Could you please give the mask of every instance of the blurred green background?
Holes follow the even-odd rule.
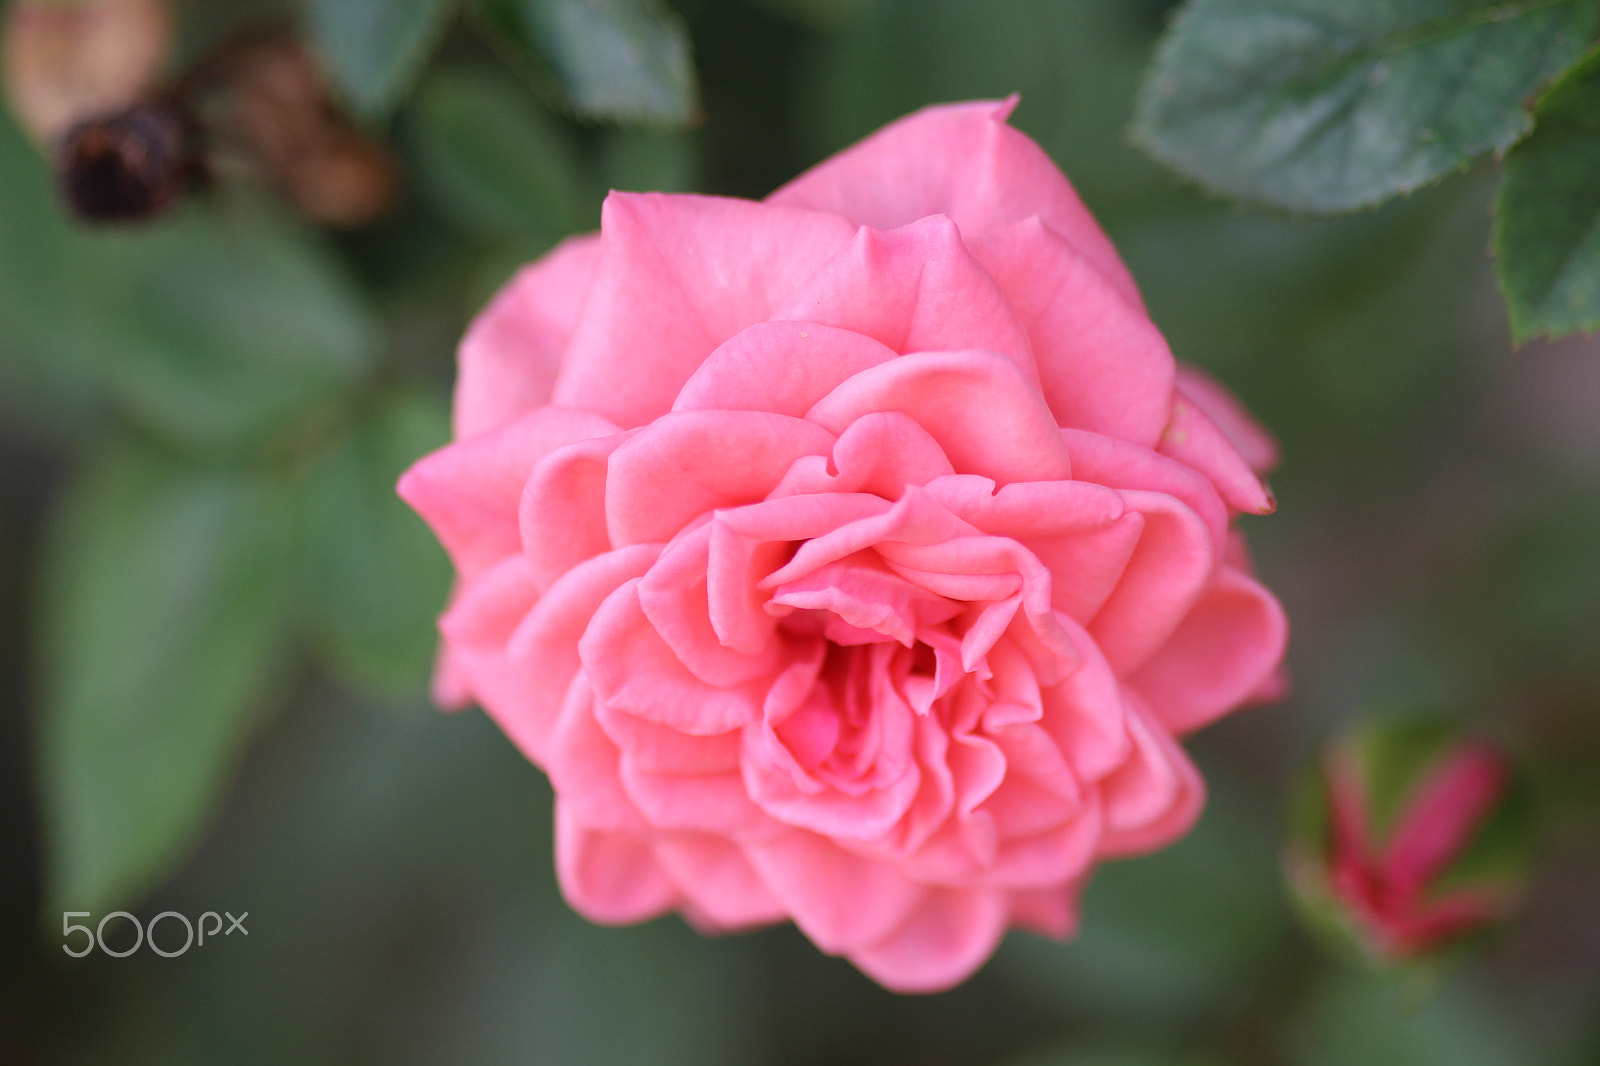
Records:
[[[325,51],[368,136],[393,150],[400,172],[397,204],[377,222],[346,231],[318,227],[260,183],[224,175],[143,229],[91,230],[65,218],[40,153],[0,115],[0,1039],[7,1061],[82,1063],[992,1064],[996,1066],[1216,1064],[1582,1066],[1600,1061],[1600,348],[1581,339],[1511,350],[1487,255],[1492,163],[1363,215],[1315,221],[1256,213],[1198,194],[1125,143],[1135,92],[1170,4],[1154,0],[681,0],[676,21],[645,4],[577,3],[597,18],[638,10],[657,20],[595,33],[560,19],[523,41],[511,2],[427,3],[429,22],[401,25],[392,53],[368,56],[373,2],[206,4],[180,4],[177,67],[253,18],[297,20]],[[1283,442],[1276,516],[1245,521],[1260,568],[1292,617],[1293,696],[1210,727],[1191,744],[1213,789],[1201,827],[1168,852],[1103,868],[1085,899],[1082,936],[1066,947],[1018,933],[972,982],[939,997],[894,997],[787,928],[705,940],[674,917],[627,930],[592,927],[565,908],[553,883],[549,786],[478,711],[446,716],[430,708],[425,685],[449,566],[390,488],[409,460],[444,441],[455,338],[497,283],[564,234],[593,227],[607,186],[759,196],[881,124],[926,103],[1021,92],[1014,121],[1059,161],[1123,253],[1176,353],[1225,379]],[[1375,708],[1441,706],[1517,751],[1533,776],[1543,812],[1540,867],[1520,920],[1430,989],[1375,978],[1329,958],[1293,924],[1281,886],[1279,851],[1289,783],[1338,725]],[[173,958],[63,955],[59,912],[121,907],[148,921],[160,912],[249,911],[248,929]],[[607,79],[606,49],[621,38],[646,49],[639,85]]]

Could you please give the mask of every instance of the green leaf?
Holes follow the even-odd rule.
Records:
[[[258,715],[271,704],[273,683],[284,661],[290,622],[289,526],[281,490],[242,470],[193,468],[129,448],[115,449],[72,485],[59,515],[41,592],[44,707],[39,729],[41,783],[49,847],[49,906],[96,911],[129,902],[158,881],[195,840],[223,789],[231,765]]]
[[[25,411],[40,400],[81,409],[107,400],[139,423],[175,441],[208,449],[236,446],[275,435],[361,377],[376,353],[376,322],[333,257],[285,217],[237,199],[226,213],[191,205],[167,221],[137,230],[91,230],[68,221],[55,199],[44,163],[8,122],[0,118],[0,347],[0,384]]]
[[[1500,284],[1509,307],[1513,339],[1519,344],[1540,334],[1556,337],[1600,328],[1600,52],[1596,52],[1561,78],[1537,103],[1535,132],[1507,156],[1504,181],[1497,205],[1494,242]]]
[[[1156,158],[1223,192],[1300,210],[1335,211],[1371,205],[1434,180],[1490,150],[1505,151],[1532,125],[1523,103],[1537,88],[1580,56],[1596,24],[1597,2],[1586,0],[1190,0],[1170,29],[1142,91],[1134,135]]]
[[[425,190],[442,211],[466,227],[493,238],[511,237],[541,247],[591,221],[583,204],[581,175],[571,149],[555,121],[515,81],[478,68],[461,67],[437,71],[422,87],[406,133]]]
[[[524,26],[557,71],[578,113],[594,118],[682,125],[695,119],[698,109],[697,88],[688,35],[681,19],[654,0],[523,0]]]
[[[394,483],[408,465],[449,440],[448,419],[442,405],[420,394],[404,393],[391,397],[337,442],[318,460],[303,487],[309,549],[307,595],[313,631],[322,650],[339,673],[367,693],[386,697],[414,690],[426,683],[437,640],[434,619],[444,605],[452,572],[449,561],[426,526],[395,494]]]
[[[457,0],[305,0],[312,39],[340,91],[359,111],[369,115],[382,115],[405,93],[441,35]]]

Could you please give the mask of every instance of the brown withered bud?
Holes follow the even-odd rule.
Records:
[[[214,104],[206,110],[208,128],[233,164],[257,173],[279,189],[298,209],[317,222],[338,227],[356,227],[375,220],[392,205],[398,189],[398,170],[392,155],[382,144],[361,132],[341,109],[325,77],[307,49],[297,40],[283,38],[258,41],[231,54],[225,81]]]
[[[138,105],[126,110],[80,122],[61,137],[55,159],[60,190],[71,210],[79,217],[92,222],[131,222],[149,219],[177,203],[196,168],[187,123],[174,107],[157,102]]]
[[[7,101],[21,124],[40,145],[51,145],[61,134],[83,120],[128,108],[145,95],[158,80],[173,38],[173,18],[165,0],[15,0],[4,10],[4,43],[0,51]]]

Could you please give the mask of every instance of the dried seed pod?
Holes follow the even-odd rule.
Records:
[[[390,151],[358,129],[339,106],[324,75],[307,49],[298,41],[285,38],[258,41],[240,48],[231,56],[214,105],[205,110],[207,127],[234,164],[258,172],[311,219],[331,226],[352,227],[371,222],[390,207],[398,190],[398,171]]]
[[[166,0],[15,0],[4,11],[4,86],[11,108],[23,126],[40,144],[52,144],[64,131],[89,118],[129,108],[152,88],[161,73],[173,36],[173,20]]]
[[[83,219],[98,222],[132,222],[155,216],[177,202],[195,169],[187,124],[174,107],[160,103],[149,103],[77,124],[61,138],[55,158],[61,191],[72,210]]]

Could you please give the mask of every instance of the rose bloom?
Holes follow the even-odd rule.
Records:
[[[944,990],[974,972],[1012,924],[1061,938],[1074,931],[1078,895],[1097,861],[1163,847],[1189,830],[1203,802],[1203,782],[1175,738],[1275,689],[1287,630],[1280,606],[1253,578],[1233,518],[1274,508],[1256,472],[1273,460],[1274,444],[1216,383],[1176,364],[1114,249],[1045,152],[1005,122],[1015,100],[931,107],[898,121],[758,202],[703,196],[611,193],[598,234],[572,238],[517,275],[473,324],[461,346],[452,444],[418,462],[399,490],[436,531],[460,573],[454,600],[441,620],[440,701],[480,704],[554,785],[557,876],[570,905],[597,922],[631,923],[676,910],[702,930],[732,930],[791,918],[814,942],[896,991]]]

